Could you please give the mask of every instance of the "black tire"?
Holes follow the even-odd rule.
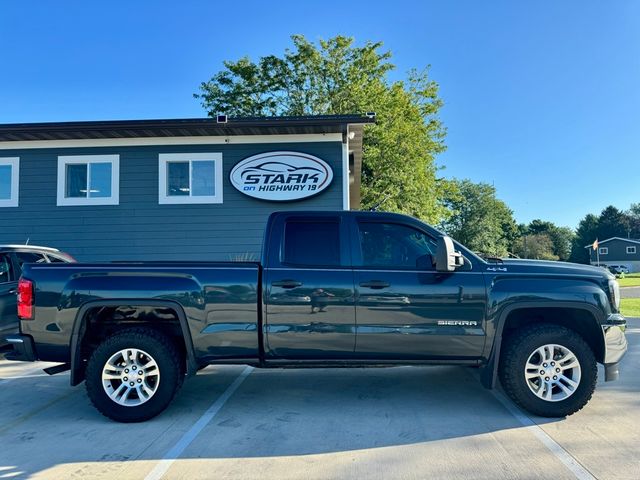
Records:
[[[503,347],[499,368],[499,375],[503,388],[511,399],[524,409],[533,414],[544,417],[562,417],[570,415],[582,409],[589,401],[595,389],[597,378],[597,367],[594,353],[582,337],[574,331],[562,326],[551,324],[537,324],[524,327],[507,338]],[[552,401],[542,399],[532,392],[525,377],[525,366],[530,356],[537,348],[550,344],[556,344],[568,349],[574,354],[579,363],[581,373],[578,385],[570,396],[562,400]]]
[[[95,350],[88,361],[86,372],[86,389],[89,397],[94,406],[105,416],[115,421],[128,423],[144,421],[154,417],[163,411],[170,403],[181,386],[184,379],[184,372],[178,350],[175,344],[165,335],[155,329],[138,327],[120,331],[105,339]],[[120,405],[110,398],[103,386],[102,373],[106,363],[113,355],[122,350],[128,348],[142,350],[148,353],[155,361],[160,375],[155,393],[141,405],[133,406]]]

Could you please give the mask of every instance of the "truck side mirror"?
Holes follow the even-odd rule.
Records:
[[[438,238],[438,242],[436,256],[436,270],[443,272],[452,272],[464,264],[464,259],[459,251],[455,251],[453,241],[449,236],[442,236]]]

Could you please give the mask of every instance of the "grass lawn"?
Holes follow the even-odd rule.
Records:
[[[621,312],[624,316],[631,317],[640,317],[640,298],[621,298],[620,308]]]
[[[627,275],[626,274],[624,278],[619,278],[618,281],[621,287],[638,286],[640,286],[640,273],[633,273]]]

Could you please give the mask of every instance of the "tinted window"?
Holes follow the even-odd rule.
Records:
[[[339,223],[335,221],[287,221],[285,228],[284,251],[284,263],[299,265],[316,266],[338,266],[340,262]]]
[[[405,225],[368,222],[360,222],[359,227],[359,232],[363,266],[408,269],[433,269],[430,256],[434,258],[437,244],[434,239],[422,232]]]
[[[49,254],[47,257],[50,263],[67,263],[67,261],[59,257]]]
[[[44,255],[35,253],[27,252],[16,252],[15,255],[21,268],[24,263],[45,263],[46,259]]]
[[[6,255],[0,254],[0,283],[5,283],[13,280],[10,258]]]

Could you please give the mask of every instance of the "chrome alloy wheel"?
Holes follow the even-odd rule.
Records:
[[[579,386],[581,377],[581,370],[579,361],[573,352],[564,346],[556,344],[547,344],[536,349],[529,357],[526,364],[524,373],[528,387],[537,397],[545,401],[554,402],[565,400],[573,394]]]
[[[104,390],[110,399],[120,405],[130,407],[138,406],[147,402],[158,390],[160,379],[160,373],[156,361],[145,351],[132,348],[127,348],[114,353],[105,364],[102,371],[102,383]]]

